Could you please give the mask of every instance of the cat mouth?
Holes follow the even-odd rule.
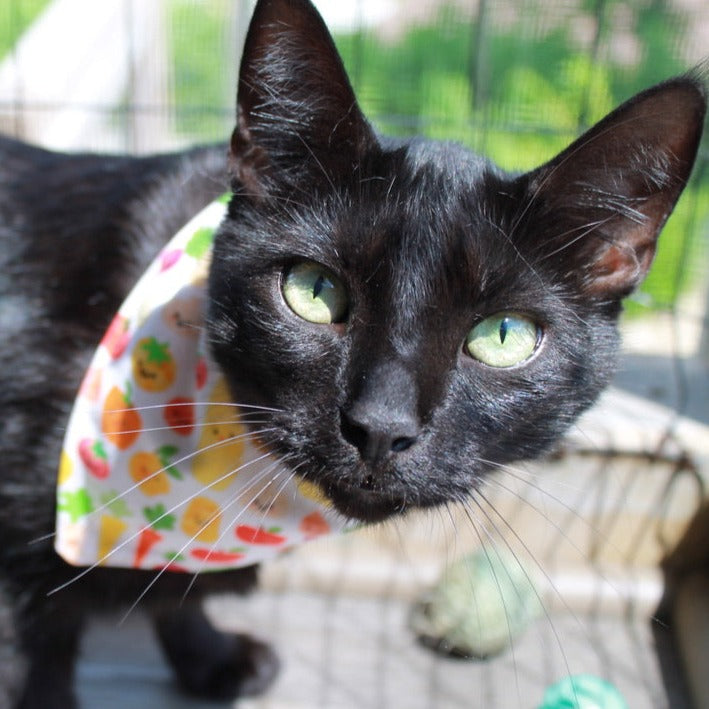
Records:
[[[392,491],[376,487],[370,479],[365,479],[361,484],[357,485],[341,482],[329,484],[326,489],[327,496],[338,511],[345,516],[366,523],[376,523],[404,513],[407,508],[404,496],[399,497]]]

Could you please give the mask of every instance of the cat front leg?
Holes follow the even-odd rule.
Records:
[[[227,700],[260,694],[270,686],[278,673],[280,662],[270,646],[245,634],[225,633],[214,628],[199,604],[194,603],[169,611],[162,611],[155,614],[155,626],[157,635],[166,656],[176,673],[179,683],[187,693],[216,700]]]
[[[1,669],[4,688],[0,688],[0,707],[23,709],[74,709],[78,706],[73,690],[74,672],[84,618],[83,612],[75,607],[52,603],[50,613],[45,600],[45,606],[38,613],[36,604],[26,603],[15,609],[13,621],[16,650],[9,669]],[[6,670],[8,674],[15,672],[19,673],[9,678],[10,684],[5,687]],[[21,686],[17,690],[13,689],[13,682],[19,682]],[[2,703],[4,691],[8,699],[7,703]]]
[[[15,627],[15,619],[12,600],[0,583],[0,708],[4,709],[17,706],[24,684],[27,671],[27,662],[19,643]]]

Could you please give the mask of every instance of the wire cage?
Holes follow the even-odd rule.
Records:
[[[262,568],[262,590],[249,599],[217,598],[208,607],[217,623],[271,638],[284,656],[284,674],[267,697],[239,704],[245,707],[354,709],[375,708],[540,707],[547,687],[566,675],[595,674],[615,684],[630,707],[709,707],[709,697],[692,667],[709,633],[692,621],[696,600],[684,582],[706,572],[709,554],[690,532],[701,527],[709,468],[709,329],[707,322],[709,211],[709,144],[705,137],[692,180],[665,229],[652,275],[628,304],[623,323],[625,349],[615,385],[548,460],[511,467],[492,477],[469,508],[451,508],[312,544]],[[460,141],[509,169],[527,169],[551,157],[584,129],[635,92],[700,63],[709,46],[709,5],[700,0],[350,0],[317,3],[332,31],[364,111],[383,132]],[[0,10],[0,130],[52,148],[145,153],[227,138],[232,130],[238,57],[253,3],[237,0],[102,0],[8,0]],[[491,554],[510,553],[534,580],[541,608],[524,632],[498,655],[475,661],[446,656],[418,641],[411,617],[452,563],[483,547]],[[97,623],[87,638],[78,675],[84,706],[195,706],[176,694],[146,630],[134,615],[122,628]],[[478,604],[472,582],[467,590],[470,604]]]

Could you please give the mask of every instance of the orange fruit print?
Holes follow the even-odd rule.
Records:
[[[132,405],[130,387],[127,383],[125,392],[118,387],[113,387],[109,392],[104,403],[101,421],[101,428],[107,440],[122,450],[129,448],[140,435],[142,427],[142,420],[138,411]]]
[[[181,525],[182,531],[192,539],[207,543],[214,543],[218,542],[221,519],[221,511],[219,505],[208,497],[200,496],[192,500],[185,511]]]
[[[169,463],[171,458],[177,452],[177,448],[170,446],[164,446],[153,452],[141,451],[136,453],[130,458],[129,469],[131,477],[139,486],[143,493],[150,496],[167,494],[170,489],[169,475],[177,479],[181,479],[181,473]]]
[[[141,388],[150,392],[158,392],[166,390],[174,382],[176,374],[175,363],[167,343],[160,342],[154,337],[146,337],[139,340],[132,353],[132,366],[134,379]]]

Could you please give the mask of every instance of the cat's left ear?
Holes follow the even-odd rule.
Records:
[[[231,139],[230,162],[235,188],[258,197],[265,196],[273,191],[316,190],[318,186],[331,184],[341,176],[353,173],[366,148],[377,141],[359,108],[338,52],[320,15],[308,0],[259,0],[253,14],[242,55],[237,102],[237,124]]]
[[[689,76],[668,81],[637,95],[610,114],[550,162],[521,178],[526,190],[524,213],[533,220],[536,243],[533,247],[540,259],[550,259],[589,296],[605,300],[623,297],[635,288],[646,275],[653,259],[658,235],[688,180],[697,153],[706,111],[707,91],[702,79]]]

